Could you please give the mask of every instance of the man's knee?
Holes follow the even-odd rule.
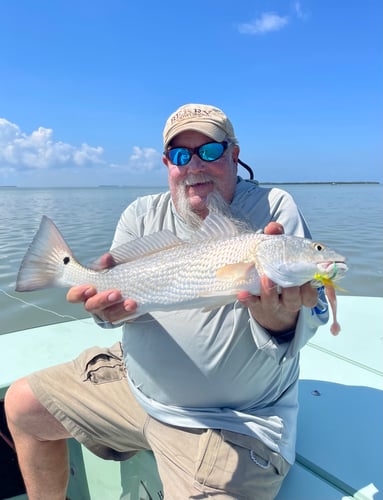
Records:
[[[65,429],[48,411],[38,400],[35,396],[26,378],[22,378],[11,385],[6,394],[4,403],[7,419],[11,432],[16,429],[27,434],[33,435],[39,439],[63,439],[70,436]]]
[[[26,379],[22,378],[13,383],[8,390],[5,396],[5,400],[4,401],[7,418],[16,423],[22,419],[26,415],[32,415],[38,408],[40,404],[35,397]]]

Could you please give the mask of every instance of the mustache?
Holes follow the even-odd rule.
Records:
[[[201,174],[189,174],[183,179],[182,180],[180,184],[184,187],[200,183],[207,183],[211,182],[214,184],[215,182],[213,177],[209,175],[203,173]]]

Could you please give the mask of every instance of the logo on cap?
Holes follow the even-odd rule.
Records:
[[[185,120],[189,119],[202,118],[208,118],[212,112],[212,110],[204,110],[200,108],[192,108],[194,109],[190,109],[182,110],[176,113],[171,119],[171,123],[172,125],[176,122]]]

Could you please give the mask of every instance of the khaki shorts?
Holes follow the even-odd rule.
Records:
[[[265,500],[275,497],[290,466],[280,455],[271,451],[257,439],[224,430],[183,428],[166,425],[152,418],[139,406],[130,390],[122,357],[121,344],[117,343],[110,348],[95,347],[85,351],[75,360],[34,373],[27,378],[37,398],[60,423],[68,430],[71,435],[98,456],[113,460],[126,460],[139,450],[153,450],[164,489],[165,498],[171,500],[194,498]]]

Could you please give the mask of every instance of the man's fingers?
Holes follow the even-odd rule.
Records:
[[[88,299],[96,294],[97,292],[96,288],[90,285],[79,285],[81,286],[76,286],[69,289],[67,293],[66,298],[69,302],[74,303],[83,303]]]
[[[318,302],[318,292],[316,288],[312,287],[310,283],[305,283],[301,288],[302,304],[307,307],[311,308],[316,306]]]
[[[137,304],[133,299],[128,299],[122,302],[120,301],[109,306],[99,311],[95,312],[97,315],[106,321],[113,323],[114,322],[118,322],[124,320],[129,320],[129,315],[134,313],[137,308]]]
[[[113,257],[110,253],[106,253],[99,258],[99,262],[98,260],[101,269],[105,269],[110,268],[115,266],[115,262]]]
[[[85,309],[89,312],[94,313],[98,311],[101,311],[117,303],[120,303],[122,300],[121,292],[118,290],[110,290],[106,291],[97,293],[86,300],[85,305],[84,303]]]
[[[281,297],[282,303],[285,308],[290,311],[297,311],[301,308],[302,304],[301,289],[299,286],[282,289]]]
[[[270,222],[264,229],[264,234],[273,235],[284,234],[284,230],[283,226],[279,223],[275,222]]]
[[[91,263],[90,267],[95,270],[98,271],[111,268],[115,266],[116,264],[113,256],[109,253],[105,253],[96,260]]]

